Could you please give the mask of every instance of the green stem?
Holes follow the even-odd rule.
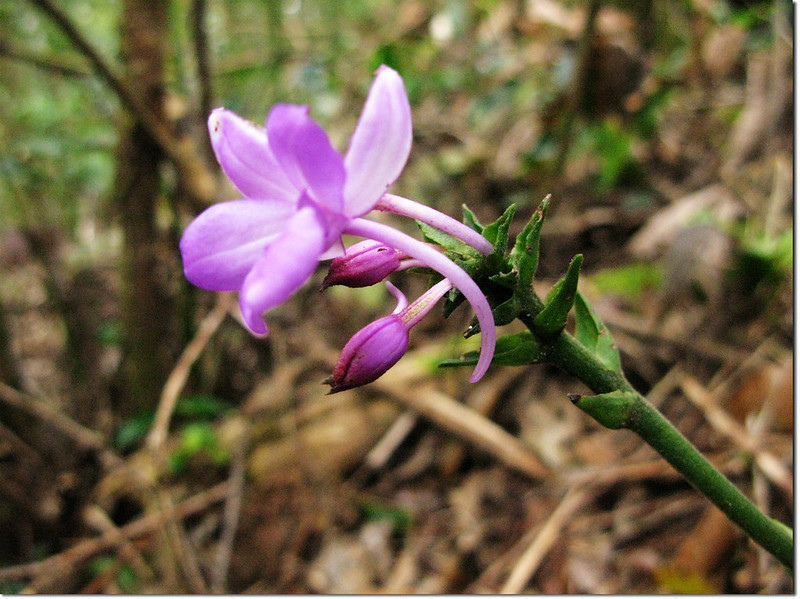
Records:
[[[793,534],[791,530],[763,513],[729,481],[651,404],[638,394],[629,413],[627,428],[635,432],[657,451],[697,489],[738,525],[757,543],[773,555],[792,571],[793,565]]]
[[[590,401],[575,400],[576,405],[603,424],[608,425],[610,418],[604,418],[602,401],[608,401],[607,407],[614,412],[613,418],[619,425],[636,433],[660,454],[697,489],[739,526],[757,543],[767,550],[792,571],[793,567],[793,532],[788,527],[764,514],[729,481],[654,407],[635,391],[622,374],[609,369],[571,335],[563,332],[546,349],[548,361],[578,378],[597,394],[609,394],[609,398],[595,397]],[[519,317],[536,336],[533,319],[528,313]]]

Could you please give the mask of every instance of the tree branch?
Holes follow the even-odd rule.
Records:
[[[195,54],[200,91],[200,113],[205,118],[209,115],[213,107],[213,91],[211,83],[211,75],[209,49],[205,26],[206,0],[194,0],[191,11],[191,15],[195,48]]]
[[[213,202],[216,186],[215,178],[190,138],[176,138],[168,124],[150,110],[116,72],[114,67],[101,56],[63,11],[51,0],[29,0],[49,17],[88,60],[98,75],[112,90],[119,98],[125,108],[132,113],[175,166],[182,182],[193,197],[204,203]]]

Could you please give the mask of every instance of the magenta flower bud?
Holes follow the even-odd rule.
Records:
[[[326,381],[331,387],[330,393],[334,393],[373,382],[391,368],[406,352],[409,342],[409,335],[405,324],[397,314],[391,314],[370,323],[355,334],[344,347],[331,377]]]
[[[381,281],[387,276],[399,268],[401,254],[394,249],[384,244],[370,240],[366,240],[355,244],[347,249],[343,255],[333,259],[328,272],[322,284],[323,289],[333,285],[344,285],[350,287],[366,287]]]

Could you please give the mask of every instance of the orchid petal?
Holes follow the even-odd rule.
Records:
[[[328,234],[328,228],[318,210],[312,206],[307,206],[296,212],[285,225],[284,231],[268,246],[244,280],[240,294],[240,306],[245,322],[252,332],[259,335],[266,335],[267,329],[262,318],[264,312],[286,301],[313,273],[325,248],[325,239]]]
[[[402,79],[397,72],[387,66],[381,66],[378,70],[344,160],[347,176],[344,192],[346,215],[353,217],[360,216],[370,211],[389,187],[399,176],[408,159],[412,141],[412,128],[410,107]]]
[[[295,186],[304,190],[320,205],[333,212],[341,212],[343,192],[345,181],[345,168],[341,157],[331,144],[324,130],[309,117],[307,106],[279,104],[272,109],[267,120],[267,131],[270,145],[276,158]]]
[[[266,129],[257,127],[234,113],[218,107],[211,113],[208,122],[211,144],[220,165],[233,184],[245,197],[278,199],[290,202],[296,201],[299,190],[293,185],[274,156],[267,139]]]
[[[322,255],[319,260],[327,260],[332,259],[343,256],[345,252],[345,246],[340,236],[333,243]]]
[[[185,274],[188,280],[199,287],[217,291],[239,290],[248,273],[270,243],[280,235],[285,225],[294,212],[294,207],[286,202],[244,199],[215,204],[204,211],[187,227],[181,239],[180,244]]]

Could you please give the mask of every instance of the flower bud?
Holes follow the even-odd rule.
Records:
[[[391,314],[370,323],[355,334],[344,347],[332,375],[326,382],[331,385],[330,393],[334,393],[373,382],[394,365],[406,352],[409,342],[408,330],[398,314]]]
[[[367,240],[355,244],[347,249],[343,255],[333,259],[329,271],[322,284],[323,289],[333,285],[344,285],[350,287],[363,287],[372,285],[382,280],[400,267],[400,261],[401,253],[388,246],[371,240]]]

